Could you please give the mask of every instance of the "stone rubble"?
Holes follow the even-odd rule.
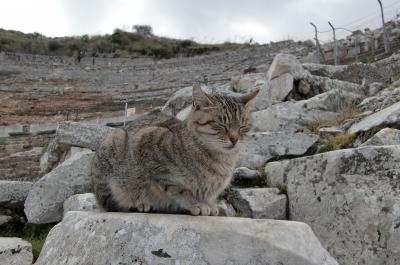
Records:
[[[40,224],[56,222],[60,221],[62,219],[63,211],[63,202],[72,195],[91,192],[92,188],[91,186],[90,169],[91,160],[94,153],[90,151],[85,152],[77,153],[61,164],[34,184],[33,188],[29,192],[28,196],[25,202],[25,213],[29,223]]]
[[[270,159],[288,156],[297,156],[306,154],[316,143],[319,139],[318,135],[302,133],[287,133],[283,132],[266,132],[250,133],[247,140],[242,148],[237,165],[239,167],[247,167],[253,169],[255,169],[261,166]]]
[[[400,123],[400,102],[398,102],[384,109],[370,115],[366,117],[359,122],[354,124],[349,128],[348,132],[352,134],[368,131],[376,127],[384,126],[399,125]]]
[[[400,145],[400,130],[389,128],[385,128],[377,132],[377,133],[362,144],[359,146],[373,146],[392,145]]]
[[[31,244],[19,238],[7,237],[0,237],[0,265],[32,265],[33,257]]]
[[[64,201],[63,206],[63,208],[64,216],[67,212],[72,211],[101,211],[94,194],[92,193],[82,193],[84,194],[79,194],[73,195]]]
[[[271,219],[286,220],[287,216],[286,207],[287,209],[287,199],[286,195],[281,193],[278,188],[238,188],[234,189],[235,195],[233,199],[233,206],[238,210],[241,217],[248,217],[258,219]]]
[[[239,167],[235,169],[233,175],[235,180],[240,179],[256,179],[260,177],[261,176],[259,172],[260,171],[250,169],[246,167]]]

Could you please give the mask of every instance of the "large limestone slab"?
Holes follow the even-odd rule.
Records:
[[[315,145],[319,138],[318,135],[302,133],[272,132],[259,132],[257,133],[250,133],[247,138],[245,143],[242,148],[237,165],[239,167],[246,167],[254,169],[259,167],[272,158],[277,158],[283,156],[296,156],[305,154]]]
[[[389,128],[384,128],[377,133],[361,145],[362,146],[370,146],[389,145],[400,145],[400,130]]]
[[[292,75],[288,73],[286,73],[271,80],[268,87],[269,95],[269,99],[272,100],[283,101],[289,94],[293,89],[294,85],[294,79]]]
[[[18,209],[22,207],[26,198],[27,197],[29,192],[33,185],[33,183],[31,182],[13,181],[0,181],[0,207],[14,208]]]
[[[72,122],[68,121],[60,123],[57,129],[56,134],[56,138],[58,143],[73,146],[88,148],[92,150],[97,150],[97,149],[108,135],[110,134],[113,128],[102,125],[96,124],[91,124]]]
[[[279,168],[279,162],[274,162],[275,170],[268,172],[287,183],[287,188],[291,220],[301,221],[309,224],[328,251],[342,264],[359,264],[374,265],[378,264],[393,265],[400,264],[400,146],[371,146],[354,149],[339,150],[313,156],[289,160],[281,163]]]
[[[386,108],[368,116],[363,119],[359,122],[354,124],[349,128],[348,132],[353,134],[356,133],[367,131],[374,128],[379,126],[390,125],[396,125],[400,124],[400,102],[398,102]]]
[[[238,188],[234,189],[235,195],[233,201],[235,208],[239,210],[241,217],[248,217],[260,219],[274,219],[285,220],[286,218],[287,199],[286,195],[281,193],[278,188]]]
[[[251,73],[253,74],[239,75],[232,77],[231,82],[231,86],[233,91],[240,93],[247,93],[254,90],[259,89],[260,89],[265,86],[267,82],[265,73]]]
[[[31,265],[33,260],[32,249],[31,244],[19,238],[5,237],[0,237],[0,265]]]
[[[61,220],[63,215],[63,204],[66,199],[75,194],[86,193],[92,191],[90,173],[90,166],[93,154],[93,152],[82,152],[73,155],[72,157],[61,164],[34,184],[33,188],[31,189],[25,202],[25,213],[29,223],[34,223],[39,224],[56,222]]]
[[[281,53],[276,55],[273,61],[268,70],[267,75],[267,79],[269,80],[273,80],[273,79],[288,73],[297,78],[298,77],[302,76],[304,74],[304,70],[302,66],[295,56],[290,54],[283,54]]]
[[[264,264],[299,265],[334,265],[339,264],[322,247],[310,228],[305,223],[270,220],[254,220],[246,218],[218,217],[198,217],[178,215],[144,214],[69,212],[60,224],[56,225],[49,233],[36,265],[52,265],[57,264],[72,265],[94,264],[98,265],[113,264],[169,264],[201,265],[205,264],[222,265]]]
[[[317,120],[325,120],[337,116],[339,111],[345,106],[354,104],[356,102],[361,98],[361,95],[336,89],[335,89],[330,91],[320,94],[308,99],[295,102],[284,102],[273,105],[264,110],[258,111],[252,113],[254,131],[279,131],[294,132],[305,129],[311,124]]]

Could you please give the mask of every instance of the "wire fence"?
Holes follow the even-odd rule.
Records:
[[[362,29],[373,28],[382,23],[383,18],[380,11],[375,11],[336,27],[328,22],[332,29],[318,30],[315,25],[311,23],[315,29],[315,37],[317,48],[315,55],[315,59],[324,64],[346,64],[354,62],[371,62],[389,55],[396,51],[400,50],[400,2],[398,0],[387,4],[381,9],[388,20],[385,24],[386,30],[383,26],[380,28],[363,32]],[[385,35],[389,32],[393,33],[385,39]],[[329,34],[333,34],[331,38],[325,37]]]

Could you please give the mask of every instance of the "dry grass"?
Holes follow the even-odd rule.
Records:
[[[328,136],[326,140],[327,140],[326,144],[322,145],[318,151],[318,153],[321,153],[336,150],[353,147],[352,146],[353,142],[356,138],[354,134],[344,133],[340,133],[340,134]]]
[[[339,115],[328,119],[318,119],[311,123],[309,127],[310,131],[315,132],[313,133],[318,133],[320,128],[337,126],[341,125],[344,121],[356,118],[362,112],[356,107],[358,106],[348,104],[347,105],[341,106],[339,109]]]

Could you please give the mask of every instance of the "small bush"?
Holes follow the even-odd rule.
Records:
[[[51,53],[52,52],[56,51],[62,48],[64,46],[61,43],[55,40],[51,40],[48,44],[48,49]]]
[[[355,135],[354,134],[344,133],[339,133],[341,134],[327,136],[326,143],[319,148],[318,152],[321,153],[336,150],[353,147],[352,146],[352,145],[355,139]]]
[[[310,48],[314,47],[315,45],[313,40],[304,40],[302,44]]]
[[[395,74],[394,76],[392,76],[391,80],[392,78],[392,82],[396,82],[396,81],[400,80],[400,73]]]

